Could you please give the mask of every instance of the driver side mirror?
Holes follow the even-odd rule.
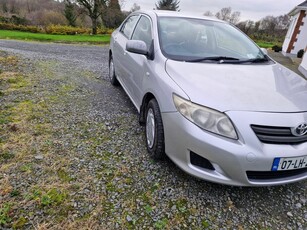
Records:
[[[148,53],[148,49],[146,43],[144,41],[136,40],[129,40],[126,44],[126,50],[132,53],[144,55],[147,55]]]
[[[151,47],[147,47],[146,43],[144,41],[138,40],[128,40],[126,44],[126,49],[127,51],[132,53],[144,55],[151,60],[153,60],[152,50],[152,44]]]

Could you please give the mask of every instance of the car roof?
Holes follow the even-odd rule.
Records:
[[[181,12],[165,10],[140,10],[133,13],[141,13],[151,15],[155,15],[158,17],[183,17],[188,18],[203,19],[222,22],[225,22],[214,17],[209,17],[195,14],[195,12]]]

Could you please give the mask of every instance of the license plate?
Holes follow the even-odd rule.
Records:
[[[298,169],[307,168],[307,156],[302,156],[304,157],[285,158],[275,158],[273,163],[272,170],[273,171],[278,171],[291,170]]]

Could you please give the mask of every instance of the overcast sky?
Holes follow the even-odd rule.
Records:
[[[225,7],[231,7],[233,11],[237,11],[241,12],[241,21],[248,19],[256,21],[268,15],[278,16],[280,15],[289,13],[293,8],[305,0],[180,0],[180,10],[183,12],[194,12],[202,15],[205,12],[209,10],[214,13]],[[124,0],[124,8],[122,9],[129,11],[134,3],[138,4],[142,10],[150,10],[155,8],[155,4],[159,0]]]

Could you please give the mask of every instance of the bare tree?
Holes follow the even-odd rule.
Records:
[[[275,31],[275,30],[277,26],[277,19],[273,16],[267,16],[261,20],[260,26],[261,30],[262,30],[266,33],[268,33],[266,34],[273,33],[274,35]]]
[[[290,16],[286,14],[284,15],[278,16],[277,19],[277,28],[280,29],[285,30],[285,29],[287,30],[289,26],[290,22]]]
[[[259,31],[261,22],[260,21],[256,21],[258,22],[255,22],[254,31],[256,33]]]
[[[84,7],[87,11],[88,16],[91,18],[92,24],[92,34],[97,34],[97,31],[98,19],[103,11],[101,10],[106,8],[106,0],[76,0],[80,5]]]
[[[206,16],[208,16],[211,17],[215,15],[210,11],[206,11],[203,15]]]
[[[17,14],[18,12],[18,7],[16,5],[16,1],[14,0],[10,0],[10,13],[13,14]]]
[[[226,7],[228,8],[223,8],[218,12],[214,15],[217,17],[217,18],[222,20],[227,21],[230,19],[232,9],[230,8],[232,7]]]
[[[5,1],[2,1],[2,12],[4,13],[8,13],[9,11],[8,4],[7,0],[3,0]]]
[[[290,17],[287,15],[282,15],[277,17],[271,16],[267,16],[260,21],[260,23],[259,30],[261,31],[268,36],[279,37],[283,38],[286,35],[288,27],[290,23]]]
[[[219,19],[226,21],[227,21],[233,24],[237,24],[240,20],[240,17],[241,13],[237,11],[233,12],[232,13],[232,8],[230,7],[226,7],[228,8],[223,8],[218,12],[217,12],[215,16]]]
[[[240,19],[241,13],[237,11],[236,11],[232,13],[230,17],[229,22],[235,25],[240,21]]]
[[[246,20],[248,21],[244,21],[237,24],[237,27],[243,31],[244,33],[248,34],[252,33],[252,31],[255,27],[255,22],[251,20]]]
[[[133,12],[140,10],[142,8],[136,3],[134,3],[133,6],[132,6],[130,11]]]

